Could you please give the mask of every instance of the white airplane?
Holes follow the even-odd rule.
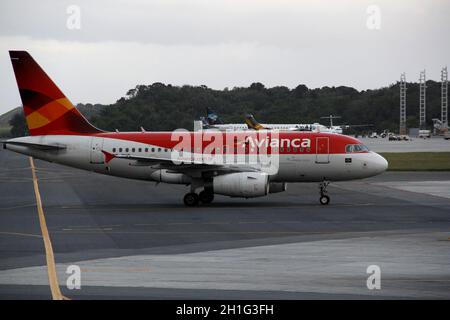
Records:
[[[333,133],[292,131],[278,132],[274,131],[208,132],[145,132],[105,132],[93,126],[86,120],[26,51],[9,51],[24,109],[30,136],[10,139],[2,142],[5,149],[59,164],[113,176],[159,182],[190,185],[190,192],[184,196],[184,205],[191,206],[212,202],[215,194],[237,197],[252,198],[285,191],[287,182],[320,182],[320,204],[328,204],[330,200],[326,189],[330,181],[360,179],[380,174],[387,169],[388,163],[382,156],[370,151],[358,139]],[[220,161],[231,156],[233,161]],[[215,161],[210,161],[209,156],[216,156]],[[220,145],[219,140],[227,142]]]
[[[205,130],[212,129],[216,129],[224,131],[255,130],[271,130],[294,131],[310,131],[321,132],[336,133],[343,134],[343,129],[339,126],[333,126],[328,127],[319,123],[305,124],[261,124],[257,122],[253,115],[250,114],[245,117],[245,123],[223,123],[217,115],[208,108],[207,109],[207,116],[201,118],[202,123]]]

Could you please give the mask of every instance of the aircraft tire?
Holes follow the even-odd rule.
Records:
[[[212,192],[202,191],[199,194],[199,198],[200,202],[207,204],[211,203],[214,199],[214,194]]]
[[[330,197],[326,195],[322,195],[320,198],[320,204],[323,205],[328,205],[330,201]]]
[[[199,202],[199,196],[195,193],[188,193],[184,196],[183,200],[185,205],[190,207],[197,206]]]

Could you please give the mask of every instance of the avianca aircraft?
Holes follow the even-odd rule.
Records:
[[[376,153],[370,151],[358,140],[348,136],[330,133],[308,132],[245,131],[237,132],[105,132],[91,125],[79,112],[26,51],[9,51],[17,82],[30,135],[3,141],[4,148],[40,159],[94,172],[121,177],[168,183],[190,185],[190,192],[184,196],[184,203],[189,206],[212,202],[215,194],[248,198],[262,196],[272,193],[286,191],[286,182],[320,182],[320,204],[328,204],[330,200],[326,189],[329,182],[366,178],[384,172],[388,165],[387,161]],[[204,154],[221,158],[228,155],[240,156],[241,161],[225,162],[205,160]],[[270,155],[269,165],[264,157],[257,157],[256,161],[247,161],[255,151],[264,150],[263,154]],[[180,144],[180,137],[184,139],[188,146]],[[219,144],[219,140],[228,141],[226,145]],[[270,164],[276,161],[276,167]],[[267,165],[273,169],[266,170]]]

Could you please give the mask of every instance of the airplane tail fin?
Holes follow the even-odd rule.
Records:
[[[209,125],[222,124],[223,124],[223,122],[216,113],[209,108],[207,106],[206,111],[207,111],[207,115],[206,119]]]
[[[90,134],[104,132],[91,125],[66,97],[44,71],[26,51],[9,51],[23,106],[25,116],[30,135],[61,135]]]
[[[245,117],[245,121],[247,125],[250,128],[248,129],[261,130],[267,129],[266,128],[256,121],[256,120],[253,115],[249,114]]]

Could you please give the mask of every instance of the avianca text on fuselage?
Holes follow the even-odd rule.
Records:
[[[195,132],[192,136],[190,132],[183,129],[178,129],[171,134],[171,141],[178,142],[174,148],[178,150],[182,150],[186,151],[193,150],[197,152],[210,152],[216,150],[225,150],[229,153],[244,151],[249,147],[253,149],[262,151],[267,150],[276,150],[288,148],[301,148],[310,149],[312,145],[311,138],[305,134],[301,135],[297,134],[292,135],[288,132],[281,133],[279,130],[265,131],[234,131],[225,133],[217,130],[210,130],[199,133]]]
[[[330,199],[327,193],[327,186],[330,181],[340,181],[365,178],[382,173],[387,169],[387,161],[379,155],[370,151],[357,139],[339,134],[311,132],[283,132],[267,134],[253,135],[248,132],[221,133],[221,137],[195,132],[182,133],[192,143],[185,150],[189,154],[207,153],[222,154],[237,153],[246,155],[253,149],[267,149],[278,157],[279,161],[277,170],[271,171],[264,170],[266,157],[257,157],[255,163],[245,161],[241,163],[207,163],[202,156],[198,161],[188,161],[174,164],[170,156],[180,142],[173,138],[176,133],[170,132],[106,132],[91,125],[79,112],[28,53],[24,51],[9,51],[23,105],[25,117],[30,136],[16,138],[3,141],[4,148],[40,159],[107,175],[151,181],[189,185],[191,190],[184,196],[184,203],[189,206],[212,202],[216,194],[234,197],[252,198],[285,191],[289,182],[320,182],[320,204],[328,204]],[[201,140],[200,145],[195,145],[195,140]]]
[[[257,138],[250,136],[246,138],[245,142],[249,144],[253,148],[291,148],[291,147],[296,148],[311,148],[311,139],[307,138],[295,138],[291,139],[285,138],[282,139],[278,138],[272,138],[266,137],[260,140]]]

